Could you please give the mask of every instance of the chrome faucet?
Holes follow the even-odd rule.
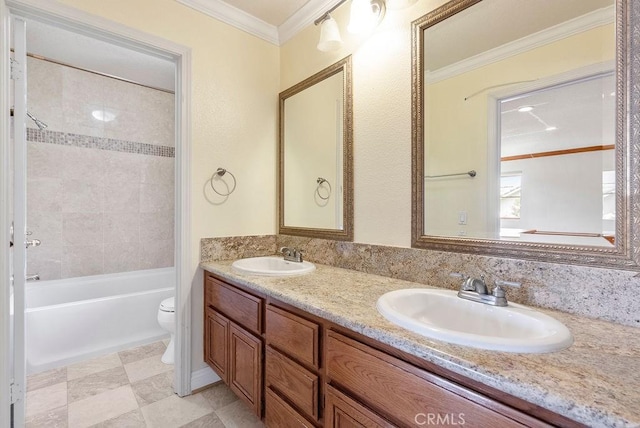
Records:
[[[494,306],[499,306],[503,307],[508,305],[505,292],[503,286],[520,287],[522,283],[500,280],[496,280],[493,290],[490,292],[484,280],[483,274],[480,278],[474,278],[458,273],[452,273],[451,276],[463,279],[463,282],[458,293],[458,297],[468,300]]]
[[[282,253],[284,257],[284,260],[294,262],[302,263],[303,261],[302,252],[294,248],[284,247],[280,248],[280,253]]]

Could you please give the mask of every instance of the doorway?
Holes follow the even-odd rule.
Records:
[[[84,156],[93,156],[98,158],[98,163],[84,162],[71,162],[82,168],[72,169],[66,173],[52,169],[50,164],[48,170],[53,174],[74,174],[80,172],[79,179],[92,174],[102,165],[110,163],[118,168],[129,161],[137,155],[137,160],[144,158],[151,159],[151,166],[138,164],[138,172],[144,170],[156,174],[153,178],[166,180],[169,176],[174,176],[173,197],[169,196],[158,187],[150,190],[164,197],[163,201],[152,202],[148,197],[145,202],[166,208],[168,198],[174,214],[172,220],[163,219],[166,224],[156,227],[156,232],[162,232],[175,231],[172,237],[171,255],[165,254],[157,258],[163,258],[166,266],[168,257],[175,268],[171,274],[171,289],[176,298],[176,355],[174,387],[179,396],[190,393],[190,373],[189,336],[183,333],[188,330],[188,324],[190,317],[190,302],[188,297],[182,296],[180,284],[189,284],[187,269],[189,261],[187,244],[189,228],[185,226],[187,222],[185,214],[188,210],[188,190],[186,174],[189,150],[188,119],[188,68],[190,55],[188,49],[121,26],[96,20],[95,22],[85,16],[80,19],[72,9],[59,5],[47,5],[47,10],[33,8],[11,3],[11,10],[3,3],[2,8],[3,21],[7,22],[11,16],[18,17],[27,23],[26,35],[29,35],[29,23],[36,29],[40,26],[49,26],[61,32],[65,32],[66,36],[76,38],[75,46],[90,39],[122,54],[126,49],[134,56],[140,57],[145,56],[152,61],[169,63],[174,70],[173,83],[175,90],[175,102],[171,102],[176,112],[170,115],[173,126],[173,144],[153,144],[146,142],[144,138],[118,138],[113,127],[111,134],[107,134],[108,122],[113,119],[105,101],[91,108],[92,118],[76,120],[76,128],[63,129],[60,124],[65,122],[64,108],[56,109],[56,97],[52,95],[26,104],[25,111],[31,115],[19,120],[18,114],[13,118],[16,128],[25,125],[26,149],[36,154],[40,152],[39,160],[50,161],[57,156],[52,152],[59,152],[69,149]],[[54,80],[55,73],[68,74],[94,79],[94,84],[102,79],[108,79],[124,87],[134,87],[142,94],[141,98],[157,96],[156,101],[164,97],[157,90],[166,88],[153,88],[154,84],[142,84],[135,78],[113,79],[114,72],[101,72],[90,66],[78,66],[76,60],[54,58],[58,55],[53,48],[48,55],[31,56],[25,60],[27,73],[25,77],[29,78],[29,65],[31,61],[31,72],[39,68],[44,78],[40,82],[51,83],[49,79]],[[4,369],[0,375],[3,391],[8,390],[13,406],[13,422],[18,427],[23,420],[24,414],[25,379],[26,361],[17,361],[10,367],[11,355],[20,355],[18,348],[24,348],[25,341],[24,330],[15,335],[15,345],[2,354],[1,362]],[[54,257],[56,251],[51,244],[49,249],[54,255],[38,259],[34,256],[30,267],[37,267],[53,281],[60,272],[60,279],[73,274],[68,269],[80,269],[80,276],[93,276],[103,273],[109,276],[117,267],[110,266],[107,270],[104,262],[109,245],[104,241],[94,247],[102,246],[102,272],[98,272],[99,263],[73,260],[69,254],[65,255],[63,249],[58,260]],[[119,270],[127,272],[140,270],[139,267],[155,267],[139,262],[134,262],[133,251],[126,257],[126,250],[132,245],[126,245],[127,232],[122,227],[136,221],[130,213],[113,228],[111,232],[105,233],[104,218],[108,216],[106,212],[97,213],[98,209],[94,206],[88,210],[94,212],[77,213],[72,215],[86,220],[88,225],[100,223],[95,219],[100,218],[102,222],[102,239],[108,234],[111,239],[116,231],[126,240],[112,243],[112,248],[117,254],[119,247],[125,255],[120,259],[122,263],[130,265]],[[75,227],[71,218],[64,219],[64,214],[52,216],[45,208],[30,220],[28,211],[25,216],[27,224],[21,234],[28,233],[30,222],[33,226],[38,223],[38,215],[44,222],[39,228],[42,233],[49,234],[59,229],[58,224],[69,226],[67,232]],[[14,294],[10,292],[9,280],[9,269],[12,261],[8,249],[2,248],[3,295],[1,301],[4,311],[16,294],[22,294],[23,298],[15,300],[24,308],[24,286]],[[83,194],[88,197],[83,201],[76,201],[77,205],[85,208],[95,201],[96,187],[82,181],[74,183],[80,187],[67,193],[76,197]],[[64,192],[51,191],[56,184],[52,177],[40,177],[46,190],[40,190],[38,195],[45,197],[58,193],[64,200],[53,201],[56,213],[55,204],[75,203],[64,196]],[[112,182],[122,179],[123,170],[104,171],[101,177],[95,177],[94,184],[102,180]],[[11,198],[12,178],[7,169],[3,168],[2,187],[4,197]],[[3,154],[8,153],[12,145],[9,130],[9,119],[7,114],[7,120],[3,122]],[[124,194],[131,196],[131,192],[123,192],[122,187],[128,180],[123,180],[112,190],[102,188],[102,194],[120,195]],[[2,317],[3,345],[8,342],[12,320]],[[97,135],[87,125],[93,121],[102,122],[103,136]],[[64,93],[59,96],[65,102],[72,98],[81,98],[87,95],[87,90],[70,95]],[[34,171],[41,173],[47,168],[40,165],[28,165],[23,177],[25,182],[29,180],[28,174],[29,166]],[[3,400],[3,407],[0,411],[0,424],[4,424],[10,416]],[[2,217],[3,228],[11,222],[9,210],[3,210]],[[175,161],[175,173],[167,173],[167,162],[172,156]],[[84,229],[76,228],[79,242],[84,234],[91,235],[91,227]],[[70,42],[66,40],[58,40],[57,44],[67,51],[74,50],[69,48]],[[148,122],[154,125],[153,113],[144,108]],[[61,240],[60,247],[71,243],[73,239],[57,236]],[[49,44],[46,50],[56,46],[56,40],[50,37],[45,39]],[[78,82],[66,75],[70,87],[78,88]],[[87,237],[87,242],[95,244],[100,234]],[[16,319],[27,315],[16,305],[16,314],[21,314]],[[42,249],[47,242],[53,244],[54,237],[47,240],[41,239]],[[42,113],[38,115],[28,109],[37,106]],[[141,243],[137,251],[139,257],[145,252]],[[158,212],[144,212],[146,220]],[[9,41],[5,35],[2,45],[8,47]],[[8,76],[2,76],[8,78],[3,81],[5,88],[9,85]],[[35,229],[29,239],[37,239]],[[55,217],[60,223],[51,223],[51,217]],[[18,232],[15,239],[18,243],[22,238]],[[13,104],[12,100],[7,99],[6,105]],[[143,127],[134,125],[134,129],[138,130]],[[107,91],[103,89],[103,95],[108,96]],[[79,249],[76,253],[82,255],[83,251]],[[64,153],[60,159],[69,157]],[[32,189],[37,189],[36,183],[32,185]],[[62,109],[62,118],[57,116]],[[109,159],[112,154],[118,159]],[[8,62],[8,58],[3,58],[3,62]],[[3,238],[8,233],[2,231]],[[27,36],[27,52],[29,47]],[[129,95],[123,97],[130,100]],[[15,326],[20,327],[21,321]],[[117,92],[109,91],[111,95]],[[37,154],[32,159],[38,159]],[[22,195],[27,198],[32,196]],[[139,217],[138,224],[142,221]],[[109,257],[110,263],[113,257]]]

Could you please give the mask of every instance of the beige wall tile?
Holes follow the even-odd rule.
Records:
[[[62,212],[56,211],[52,212],[46,211],[34,210],[28,210],[27,217],[27,230],[33,233],[29,238],[42,240],[42,245],[61,245],[63,241],[62,233],[63,217]]]
[[[157,184],[158,185],[162,184],[173,187],[175,180],[175,158],[152,156],[145,156],[141,166],[141,183]]]
[[[105,212],[112,213],[138,213],[140,209],[140,205],[141,193],[140,184],[136,182],[127,182],[107,181],[104,188],[105,204]]]
[[[150,269],[174,266],[174,240],[164,240],[162,241],[141,241],[141,269]]]
[[[66,213],[101,213],[104,208],[104,184],[101,182],[88,182],[83,180],[73,179],[64,179],[62,186],[62,211]],[[59,193],[56,197],[60,199]]]
[[[64,246],[87,245],[94,245],[102,243],[104,239],[104,228],[103,213],[62,213],[62,237]]]
[[[113,243],[133,242],[138,243],[140,239],[140,215],[134,212],[128,213],[116,213],[108,212],[104,214],[104,244]]]
[[[28,178],[27,183],[27,207],[28,211],[34,210],[38,211],[59,212],[62,210],[63,203],[60,196],[63,188],[63,184],[61,179],[42,178]]]
[[[160,184],[142,183],[140,187],[140,212],[155,212],[173,210],[175,206],[174,193],[174,187]]]
[[[27,142],[27,169],[29,178],[61,178],[63,170],[62,165],[62,161],[65,147],[60,145],[41,143]]]
[[[147,156],[139,154],[110,151],[105,151],[104,164],[106,171],[106,175],[105,179],[109,182],[114,183],[130,183],[134,184],[140,182],[143,166],[148,158],[155,158],[152,156]]]
[[[104,245],[100,243],[96,245],[65,246],[62,251],[61,274],[61,278],[68,278],[104,274]]]
[[[40,247],[30,247],[27,253],[27,272],[30,276],[32,274],[37,274],[40,276],[40,280],[51,280],[60,279],[62,276],[62,259],[63,249],[62,244],[51,244],[44,241]]]
[[[76,180],[91,183],[102,183],[105,179],[106,170],[105,163],[105,151],[97,149],[77,147],[62,146],[64,150],[61,165],[63,178],[69,180]]]
[[[174,210],[166,211],[140,214],[140,236],[142,240],[174,240],[174,230],[175,226],[174,221]]]
[[[120,243],[104,243],[104,273],[106,274],[110,273],[127,272],[133,271],[141,269],[140,248],[140,243],[136,242],[124,242]]]

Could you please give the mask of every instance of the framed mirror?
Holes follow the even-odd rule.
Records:
[[[634,53],[630,47],[630,1],[620,0],[453,0],[412,23],[413,142],[412,147],[412,247],[638,270],[640,259],[640,179],[636,172],[640,156],[638,141],[638,112],[631,112],[632,82],[640,77],[631,67]]]
[[[341,240],[353,240],[353,151],[352,74],[351,55],[279,94],[279,233],[283,234]]]

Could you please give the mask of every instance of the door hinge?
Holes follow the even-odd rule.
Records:
[[[15,404],[17,401],[21,400],[23,395],[23,391],[21,386],[11,382],[10,387],[11,404]]]
[[[23,75],[23,69],[20,63],[14,59],[10,57],[10,78],[13,80],[21,80]]]

